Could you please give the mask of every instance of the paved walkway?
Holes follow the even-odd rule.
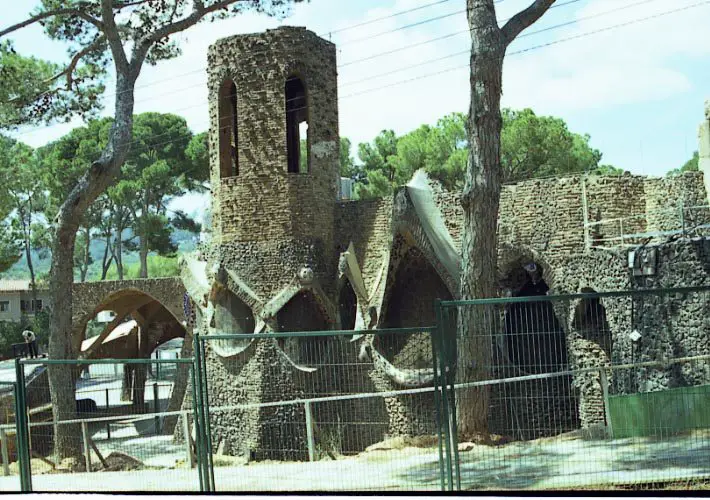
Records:
[[[665,440],[637,439],[602,441],[561,438],[524,443],[513,443],[498,447],[475,446],[471,451],[461,452],[462,489],[538,489],[609,485],[631,482],[648,482],[710,477],[710,433],[697,433]],[[337,461],[325,460],[313,463],[289,463],[271,462],[215,468],[215,480],[218,491],[270,491],[277,492],[300,491],[408,491],[437,490],[439,486],[438,450],[406,448],[402,450],[376,451]],[[199,485],[196,471],[184,469],[161,469],[136,471],[38,475],[33,477],[34,491],[198,491]],[[9,491],[19,489],[18,477],[0,477],[0,490]],[[162,456],[157,462],[168,463],[167,457]],[[176,447],[176,459],[183,458]]]

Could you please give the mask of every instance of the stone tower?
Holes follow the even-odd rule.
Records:
[[[333,44],[300,27],[281,27],[264,33],[241,35],[220,39],[208,51],[212,205],[214,242],[219,245],[261,244],[294,241],[308,253],[318,252],[317,260],[330,260],[319,251],[333,248],[334,213],[339,181],[339,150],[336,52]]]

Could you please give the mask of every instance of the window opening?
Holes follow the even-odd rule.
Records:
[[[285,91],[287,146],[287,168],[289,173],[307,173],[309,164],[308,113],[306,90],[302,81],[296,77],[292,77],[286,80]]]
[[[238,143],[237,118],[237,91],[235,83],[230,80],[224,82],[220,90],[219,103],[219,137],[220,159],[220,177],[223,178],[236,176],[239,174],[238,155],[237,149]]]

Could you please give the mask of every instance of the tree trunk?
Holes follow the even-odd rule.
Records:
[[[116,241],[115,245],[116,251],[115,253],[118,277],[119,281],[124,279],[122,259],[122,231],[119,231],[116,237]]]
[[[148,411],[145,405],[145,389],[147,377],[147,365],[141,364],[133,365],[132,403],[136,413],[144,413]]]
[[[106,279],[106,276],[109,269],[113,260],[113,255],[112,253],[109,259],[109,252],[111,244],[111,233],[109,230],[107,233],[106,240],[105,244],[106,244],[102,261],[102,270],[101,279],[102,281]]]
[[[86,243],[84,251],[83,261],[81,269],[81,282],[85,282],[88,271],[89,264],[90,258],[90,245],[91,243],[90,228],[86,226]]]
[[[74,247],[79,223],[90,206],[117,178],[130,146],[132,131],[135,80],[138,75],[136,70],[130,76],[117,71],[116,83],[115,120],[110,132],[108,142],[100,158],[91,165],[69,194],[59,209],[52,251],[50,292],[52,301],[49,348],[49,354],[51,359],[76,359],[78,353],[74,352],[72,334],[73,297],[72,292],[73,279]],[[48,369],[51,402],[59,420],[74,418],[76,413],[75,392],[75,382],[72,370],[68,370],[66,366],[56,365]],[[59,458],[79,456],[81,452],[81,441],[77,425],[58,425],[55,437],[55,449]]]
[[[148,278],[147,259],[149,250],[148,249],[148,240],[146,234],[140,234],[140,248],[139,252],[140,262],[140,278]]]
[[[472,40],[471,63],[471,101],[468,120],[468,131],[470,150],[462,201],[465,215],[462,249],[462,276],[460,288],[461,300],[497,296],[497,222],[499,206],[501,169],[500,160],[500,136],[502,121],[500,110],[500,99],[502,88],[502,68],[506,46],[497,23],[492,0],[468,0],[468,19]],[[480,307],[463,306],[458,312],[458,359],[455,365],[457,380],[468,382],[489,378],[490,371],[494,315]],[[489,387],[467,389],[457,393],[457,413],[459,433],[466,437],[489,431],[487,424],[489,398]]]
[[[53,246],[50,288],[52,300],[49,348],[49,356],[53,359],[74,359],[72,336],[72,296],[74,243],[77,228],[67,222],[58,226]],[[63,365],[49,365],[48,371],[51,400],[57,420],[75,419],[75,373]],[[56,427],[55,446],[60,458],[78,456],[82,453],[79,426],[61,425]]]

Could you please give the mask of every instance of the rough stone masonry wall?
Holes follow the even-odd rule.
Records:
[[[682,175],[663,178],[649,178],[644,181],[644,189],[646,197],[646,209],[648,224],[647,231],[651,232],[660,231],[674,231],[684,227],[689,230],[696,226],[710,223],[710,212],[707,207],[708,201],[703,182],[703,174],[699,172],[688,172]],[[683,215],[681,220],[681,207],[683,207]]]
[[[338,253],[345,250],[351,241],[354,245],[358,262],[360,266],[365,284],[368,293],[375,291],[374,296],[370,297],[370,303],[374,305],[382,302],[384,292],[389,254],[393,239],[392,230],[392,198],[357,202],[338,203],[337,216],[337,229]],[[376,290],[377,280],[381,270],[382,276]]]
[[[339,177],[339,154],[336,55],[335,46],[303,28],[284,27],[259,34],[241,35],[221,39],[210,47],[208,55],[208,82],[209,90],[211,183],[213,187],[212,214],[216,241],[268,241],[289,235],[322,240],[329,248],[333,239],[333,215]],[[285,89],[286,79],[297,75],[306,86],[308,113],[308,137],[310,156],[310,169],[308,173],[296,174],[287,172]],[[231,80],[236,84],[239,175],[220,180],[219,143],[219,94],[225,80]]]

